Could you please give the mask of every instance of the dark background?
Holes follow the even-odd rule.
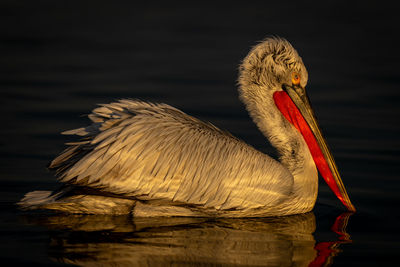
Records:
[[[51,189],[57,186],[52,174],[46,171],[45,166],[61,150],[67,138],[58,132],[83,126],[89,121],[81,115],[87,114],[99,103],[106,103],[122,98],[136,98],[157,102],[165,102],[229,131],[262,151],[273,153],[263,136],[257,131],[237,97],[237,70],[241,60],[255,43],[271,35],[285,37],[297,49],[309,71],[308,93],[336,160],[349,194],[358,211],[351,219],[348,227],[354,241],[335,261],[338,265],[387,263],[397,258],[394,246],[399,236],[397,228],[400,199],[399,194],[399,128],[400,102],[398,65],[400,61],[399,44],[399,27],[397,9],[393,1],[247,1],[221,4],[217,1],[199,4],[175,2],[148,2],[140,3],[112,1],[4,1],[0,1],[0,105],[1,111],[0,152],[0,176],[3,229],[2,251],[11,262],[19,257],[10,251],[21,245],[18,238],[23,232],[13,218],[19,214],[13,205],[25,192],[40,189]],[[316,211],[341,209],[340,204],[322,182]],[[26,262],[39,262],[29,246],[26,250]]]

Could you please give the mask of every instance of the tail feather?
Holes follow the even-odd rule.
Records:
[[[59,212],[78,214],[103,214],[118,215],[129,214],[132,210],[135,204],[135,200],[129,199],[112,197],[97,195],[91,195],[77,194],[69,195],[65,194],[65,189],[56,193],[49,191],[35,191],[27,193],[17,204],[23,210],[49,210]]]
[[[54,203],[56,199],[56,195],[52,195],[52,191],[33,191],[26,194],[25,195],[17,204],[23,210],[32,210],[39,209],[44,205],[52,203]]]

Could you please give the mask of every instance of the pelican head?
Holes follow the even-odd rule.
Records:
[[[298,85],[304,88],[306,86],[308,79],[308,73],[301,58],[297,52],[287,40],[280,38],[268,38],[256,46],[249,52],[248,56],[244,59],[240,69],[240,83],[243,88],[253,84],[264,86],[269,92],[273,92],[281,90],[283,84],[292,84],[293,79],[298,79]],[[293,77],[294,73],[298,76]]]
[[[240,67],[239,84],[239,92],[241,97],[254,121],[275,147],[281,148],[281,159],[285,160],[285,154],[283,146],[288,143],[282,130],[295,129],[303,137],[316,166],[328,185],[343,204],[351,211],[356,210],[350,201],[338,171],[332,155],[323,136],[311,106],[305,89],[308,79],[308,73],[301,58],[297,52],[287,40],[275,37],[266,39],[254,47],[243,61]],[[274,128],[279,129],[279,133],[274,132]]]

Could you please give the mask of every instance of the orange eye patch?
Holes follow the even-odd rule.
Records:
[[[300,74],[296,72],[293,72],[292,75],[292,82],[295,86],[296,85],[300,84]]]

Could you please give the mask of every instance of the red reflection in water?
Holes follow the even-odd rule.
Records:
[[[331,229],[334,232],[339,235],[338,240],[329,242],[321,242],[316,244],[314,248],[317,252],[317,257],[308,265],[311,267],[328,266],[332,264],[333,258],[340,252],[339,245],[345,243],[351,243],[350,235],[346,232],[346,228],[348,223],[349,217],[354,213],[347,212],[338,216],[335,221]]]

